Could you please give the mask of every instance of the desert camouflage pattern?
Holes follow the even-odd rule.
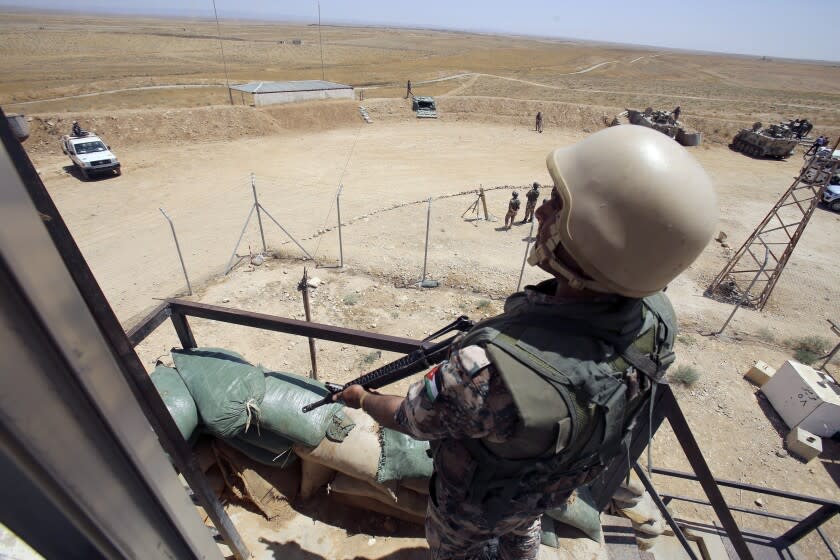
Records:
[[[581,473],[565,478],[535,476],[532,484],[525,484],[511,501],[505,517],[489,521],[480,504],[468,503],[469,482],[476,466],[471,456],[460,440],[484,438],[492,442],[503,443],[514,435],[520,417],[511,395],[481,347],[467,346],[457,350],[429,376],[410,387],[406,398],[396,415],[396,420],[413,438],[435,441],[434,470],[427,509],[426,532],[433,558],[460,559],[476,558],[490,539],[499,538],[499,558],[536,559],[540,541],[539,520],[542,512],[557,507],[565,502],[575,487],[587,481],[588,473]],[[435,389],[430,390],[429,383],[435,383]]]

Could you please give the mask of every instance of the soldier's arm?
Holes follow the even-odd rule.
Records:
[[[360,408],[378,422],[383,427],[403,432],[408,433],[395,419],[396,413],[404,401],[404,397],[374,393],[366,390],[359,385],[353,385],[336,395],[336,399],[342,400],[346,406],[353,408]]]
[[[403,431],[416,439],[426,440],[480,438],[506,432],[517,420],[516,411],[511,396],[494,370],[484,350],[477,346],[467,346],[453,353],[450,359],[427,373],[423,380],[412,385],[405,399],[396,412],[396,422],[404,427]]]

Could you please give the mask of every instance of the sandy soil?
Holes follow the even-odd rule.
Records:
[[[419,338],[463,312],[477,318],[500,312],[503,297],[516,288],[529,233],[527,224],[500,232],[500,222],[477,221],[468,212],[480,184],[486,188],[490,213],[502,217],[511,188],[548,180],[543,158],[551,149],[574,142],[603,125],[603,117],[629,106],[681,104],[686,120],[720,143],[743,124],[797,115],[814,116],[818,131],[840,131],[837,65],[800,64],[751,58],[685,54],[561,42],[434,32],[331,28],[326,33],[330,79],[371,87],[364,96],[375,123],[363,125],[355,102],[312,104],[263,110],[219,105],[218,88],[143,89],[16,106],[12,103],[163,84],[219,84],[222,72],[214,66],[216,44],[206,23],[15,16],[0,21],[0,101],[33,115],[33,136],[25,145],[120,320],[128,327],[161,298],[184,292],[184,280],[162,207],[173,219],[197,301],[287,316],[304,317],[297,287],[304,267],[325,283],[313,292],[314,321]],[[679,401],[716,476],[822,496],[838,496],[840,448],[828,440],[823,458],[807,466],[781,452],[786,429],[741,376],[757,358],[778,367],[791,354],[786,341],[807,335],[830,336],[825,319],[837,316],[836,233],[840,216],[818,208],[764,312],[740,310],[723,338],[705,336],[720,327],[732,307],[701,297],[705,287],[790,183],[801,162],[798,156],[782,162],[753,160],[713,142],[692,151],[715,180],[720,198],[720,226],[732,248],[713,242],[696,263],[668,288],[680,317],[679,364],[695,365],[702,376],[691,389],[678,389]],[[311,27],[241,24],[224,26],[235,79],[298,79],[321,77]],[[199,344],[233,347],[254,362],[301,373],[310,370],[306,340],[195,320],[192,324]],[[84,183],[73,175],[56,141],[75,117],[104,136],[123,162],[123,176]],[[263,206],[315,259],[302,261],[303,252],[264,214],[267,249],[276,256],[257,268],[242,262],[229,276],[221,277],[252,204],[251,173]],[[394,357],[340,344],[318,343],[320,377],[343,382]],[[399,86],[407,76],[418,81],[465,75],[420,86],[418,93],[439,94],[440,120],[413,120]],[[670,431],[664,427],[652,445],[655,464],[688,469]],[[165,324],[137,349],[148,368],[178,342]],[[421,291],[410,287],[422,274],[428,197],[432,197],[427,277],[442,281],[439,289]],[[250,220],[238,254],[263,249],[255,219]],[[699,496],[700,489],[658,477],[655,484],[669,492]],[[810,510],[765,497],[767,510],[805,516]],[[737,515],[741,525],[780,533],[785,525]],[[340,184],[344,268],[339,270],[336,195]],[[546,133],[533,134],[531,116],[541,108],[546,116]],[[710,520],[711,512],[676,504],[679,514]],[[751,507],[756,496],[725,491],[730,502]],[[524,284],[542,279],[542,273],[525,267]],[[840,540],[840,520],[827,525],[834,541]],[[302,36],[300,48],[277,41]]]

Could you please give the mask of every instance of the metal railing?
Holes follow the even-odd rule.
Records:
[[[840,501],[833,500],[764,487],[730,480],[715,478],[714,482],[719,486],[752,492],[764,495],[777,497],[797,502],[818,505],[817,509],[806,517],[791,516],[760,510],[729,505],[730,510],[746,514],[795,523],[786,532],[767,541],[766,545],[779,550],[785,549],[798,542],[812,532],[816,532],[833,558],[836,560],[840,559],[840,554],[820,527],[840,512]],[[653,468],[652,473],[675,478],[698,481],[698,477],[690,473],[662,468]],[[672,501],[681,501],[698,505],[711,506],[709,501],[673,494],[662,494],[661,497],[666,505]]]
[[[794,526],[779,537],[760,543],[778,550],[784,550],[815,530],[823,540],[834,558],[838,558],[836,550],[819,527],[840,511],[840,502],[727,480],[714,478],[669,385],[660,382],[654,393],[653,413],[641,415],[633,429],[627,455],[618,456],[607,465],[601,477],[592,486],[592,495],[599,510],[603,510],[633,464],[642,478],[649,492],[668,521],[690,558],[696,558],[677,521],[665,510],[665,505],[674,499],[712,507],[739,558],[749,560],[753,558],[748,542],[756,543],[755,539],[746,539],[732,515],[734,511],[794,522]],[[421,345],[420,340],[392,336],[193,302],[179,299],[171,299],[164,302],[125,334],[133,347],[138,345],[167,319],[171,321],[183,348],[196,348],[197,344],[187,317],[195,317],[289,334],[407,354]],[[666,418],[695,474],[656,468],[651,471],[660,475],[698,481],[709,501],[668,494],[659,495],[637,464],[638,457],[649,444],[648,435],[655,432]],[[728,506],[721,492],[720,487],[736,488],[813,504],[821,506],[805,519]]]

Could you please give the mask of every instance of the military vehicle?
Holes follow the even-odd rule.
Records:
[[[416,113],[416,118],[437,118],[436,106],[434,98],[426,96],[414,96],[412,102],[412,108]]]
[[[674,112],[654,110],[649,107],[643,111],[628,109],[616,116],[609,126],[616,126],[620,124],[631,124],[654,129],[674,139],[683,146],[695,146],[700,145],[702,138],[702,133],[695,131],[691,132],[685,129],[682,123],[674,118]]]
[[[788,124],[773,124],[764,128],[760,122],[756,122],[751,129],[743,129],[737,133],[733,139],[731,146],[735,150],[750,156],[759,158],[770,157],[781,159],[792,155],[800,140]]]
[[[22,142],[28,138],[30,134],[30,126],[24,114],[11,113],[6,116],[7,121],[10,128],[17,139]]]

